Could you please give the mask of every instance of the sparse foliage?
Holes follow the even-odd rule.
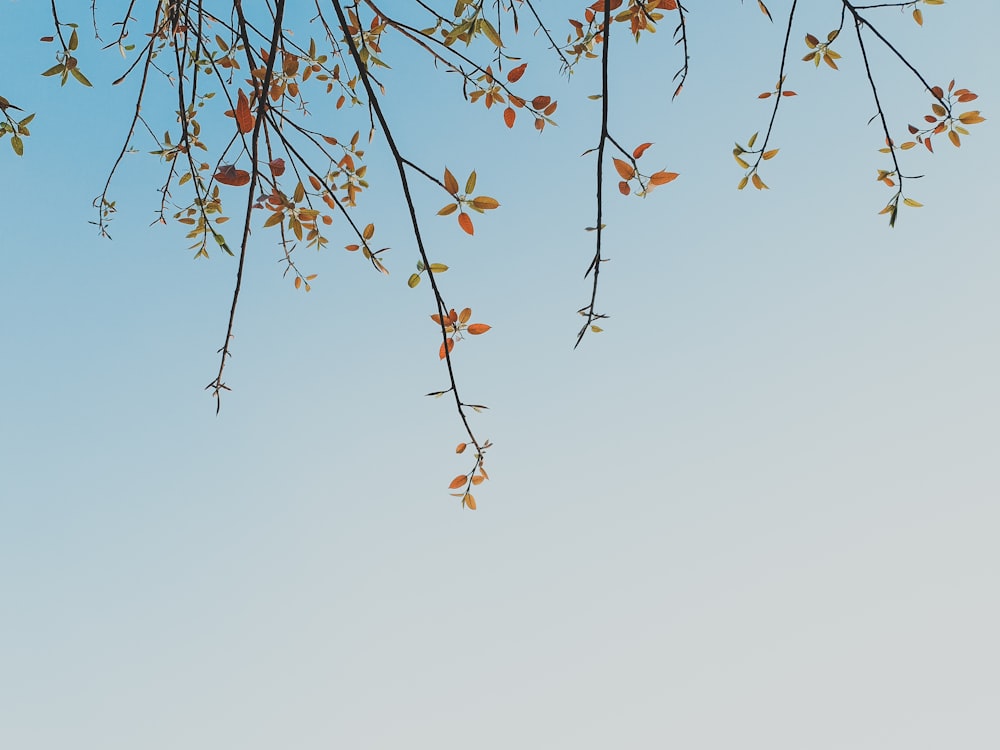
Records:
[[[123,74],[113,83],[135,85],[135,105],[118,155],[95,203],[97,231],[108,237],[116,211],[112,183],[126,153],[142,148],[164,164],[157,219],[183,225],[194,258],[206,258],[218,248],[239,260],[218,369],[207,388],[221,405],[249,241],[254,227],[270,231],[280,251],[282,263],[295,288],[310,292],[318,274],[299,269],[302,248],[326,250],[333,239],[382,274],[389,275],[388,248],[375,241],[377,226],[366,219],[361,200],[370,183],[365,151],[374,146],[388,150],[395,166],[416,255],[416,270],[406,281],[412,289],[427,281],[446,385],[428,395],[452,399],[464,434],[454,453],[471,459],[471,467],[447,485],[465,508],[477,508],[471,489],[488,479],[483,460],[491,444],[471,428],[469,414],[487,408],[460,395],[455,356],[457,342],[489,332],[487,323],[472,322],[472,309],[451,307],[441,277],[450,267],[433,259],[422,230],[434,218],[419,211],[413,197],[413,180],[444,192],[439,218],[453,216],[462,234],[475,235],[480,217],[501,208],[502,188],[480,193],[476,168],[461,182],[443,161],[419,165],[394,137],[401,125],[389,119],[381,103],[390,94],[379,80],[380,70],[404,63],[407,55],[424,55],[458,82],[457,93],[469,103],[497,113],[506,129],[527,125],[541,133],[555,125],[558,103],[551,93],[536,91],[532,71],[550,63],[569,76],[589,60],[600,66],[601,91],[589,97],[599,103],[593,147],[596,195],[593,255],[585,275],[592,280],[576,344],[608,317],[596,306],[604,257],[606,165],[613,167],[619,193],[643,198],[680,177],[649,140],[627,149],[614,135],[610,57],[627,38],[637,43],[666,24],[676,40],[677,70],[669,89],[675,98],[682,92],[690,69],[687,8],[676,0],[603,0],[564,8],[529,0],[457,0],[387,4],[379,0],[315,0],[307,18],[285,1],[165,0],[141,6],[95,2],[94,35],[125,58]],[[945,135],[956,148],[984,118],[978,110],[958,110],[978,97],[967,88],[935,86],[873,23],[880,12],[910,12],[917,25],[924,26],[924,7],[943,5],[943,0],[930,0],[862,5],[843,0],[827,0],[834,28],[825,34],[804,33],[804,62],[832,74],[847,55],[860,60],[882,138],[878,150],[890,160],[877,168],[877,179],[894,192],[881,212],[896,223],[899,205],[922,206],[904,190],[913,176],[902,173],[901,154],[920,144],[933,153],[932,136]],[[785,82],[805,80],[793,42],[798,0],[788,0],[775,86],[755,96],[771,106],[767,124],[733,147],[733,158],[744,172],[736,187],[768,190],[760,170],[781,152],[772,142],[780,106],[797,95]],[[886,50],[932,100],[921,125],[908,125],[909,140],[895,140],[899,120],[885,111],[868,50],[874,44]],[[91,87],[81,68],[80,26],[59,17],[59,2],[51,1],[53,33],[40,39],[54,48],[54,63],[41,76]],[[0,139],[8,135],[15,155],[22,156],[32,117],[0,95]],[[544,41],[549,50],[528,60],[514,43],[525,24]],[[167,122],[149,120],[143,105],[151,97],[172,97],[174,112]],[[317,124],[310,117],[310,99],[330,96],[338,117]],[[95,15],[117,11],[111,40],[102,35]],[[773,21],[771,9],[758,0],[762,24]],[[570,10],[573,18],[547,17]]]

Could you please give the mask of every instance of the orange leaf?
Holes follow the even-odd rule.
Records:
[[[664,171],[659,171],[650,176],[650,184],[655,185],[662,185],[671,182],[677,178],[680,174]]]
[[[464,452],[467,446],[468,445],[464,442],[457,444],[455,451],[458,455]]]
[[[514,83],[518,81],[523,75],[527,67],[527,63],[524,63],[512,69],[508,74],[507,78],[510,83]]]
[[[534,97],[532,100],[532,107],[536,110],[542,110],[549,106],[551,102],[551,97],[544,95]]]
[[[642,144],[635,149],[632,154],[634,159],[639,159],[652,144],[648,142]]]
[[[512,128],[515,122],[516,117],[516,113],[514,109],[508,106],[504,111],[503,115],[505,124],[508,128]]]
[[[467,478],[465,475],[457,475],[452,481],[449,485],[449,489],[457,489],[466,484]]]
[[[474,234],[474,227],[471,219],[467,213],[461,212],[458,217],[458,222],[460,226],[467,234],[472,235]]]
[[[624,181],[620,181],[618,184],[618,188],[622,195],[628,196],[631,191],[628,182]]]
[[[252,131],[255,123],[255,119],[250,110],[248,98],[241,88],[238,93],[238,100],[235,115],[239,132],[245,134]]]
[[[468,326],[467,331],[472,335],[479,335],[484,333],[491,329],[491,326],[486,324],[476,323]]]
[[[463,498],[463,505],[471,510],[476,510],[477,506],[474,497],[470,493],[466,493]]]
[[[448,353],[452,351],[454,347],[454,339],[448,338],[446,344],[442,342],[439,352],[439,359],[445,359]]]
[[[463,324],[467,322],[471,317],[472,312],[470,308],[467,307],[462,310],[458,317],[458,322]]]
[[[635,170],[629,163],[617,158],[613,158],[614,165],[620,176],[625,180],[629,180],[635,176]]]

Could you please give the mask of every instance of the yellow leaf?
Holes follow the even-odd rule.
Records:
[[[761,155],[763,160],[768,160],[774,157],[779,151],[779,149],[774,149],[765,152]]]
[[[375,230],[374,224],[369,223],[363,231],[362,235],[365,240],[369,240],[373,237]]]
[[[471,205],[476,208],[482,210],[490,210],[498,208],[500,205],[496,199],[488,196],[477,196],[471,201]]]
[[[472,511],[477,509],[476,502],[474,498],[470,493],[466,493],[463,498],[463,505]]]
[[[960,114],[958,118],[963,124],[975,124],[983,122],[987,119],[981,116],[979,110],[971,111]]]
[[[908,206],[915,207],[922,207],[923,204],[913,199],[909,198],[904,198],[904,204]]]
[[[451,203],[445,206],[440,210],[438,211],[438,215],[442,216],[446,216],[451,214],[455,212],[458,208],[458,204]]]

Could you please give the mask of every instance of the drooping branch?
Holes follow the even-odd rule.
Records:
[[[255,192],[260,175],[258,158],[260,133],[265,124],[268,105],[267,94],[269,89],[282,32],[282,20],[286,0],[275,0],[273,33],[264,72],[257,90],[257,112],[250,139],[251,152],[250,177],[238,259],[238,266],[224,343],[220,349],[220,362],[217,376],[206,388],[211,390],[216,402],[217,414],[221,406],[221,392],[229,389],[223,380],[224,371],[230,354],[237,306],[241,291],[250,234]],[[241,4],[236,2],[235,7],[239,17],[239,26],[249,63],[252,69],[251,48]]]
[[[596,302],[601,264],[605,261],[602,255],[604,194],[603,193],[605,147],[610,137],[609,126],[609,42],[611,27],[611,2],[604,3],[601,49],[601,76],[602,82],[601,105],[601,124],[597,150],[596,179],[596,224],[594,228],[596,233],[595,252],[584,278],[593,273],[590,303],[577,311],[587,319],[578,333],[574,348],[578,347],[586,333],[595,325],[595,321],[608,316],[596,312]]]
[[[422,236],[421,229],[406,170],[408,162],[402,155],[368,74],[367,67],[362,60],[358,45],[349,30],[349,25],[340,0],[331,0],[345,37],[345,41],[358,72],[358,76],[368,95],[369,103],[378,121],[398,172],[401,187],[408,212],[413,236],[422,264],[426,267],[437,310],[437,316],[442,338],[442,345],[449,383],[448,391],[452,394],[455,406],[470,442],[475,447],[475,464],[469,472],[462,499],[463,505],[475,506],[470,491],[477,473],[482,473],[484,454],[488,444],[480,441],[472,430],[466,409],[468,405],[461,399],[452,359],[448,327],[450,313],[444,301]]]

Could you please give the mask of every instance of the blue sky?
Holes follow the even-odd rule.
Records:
[[[96,237],[90,205],[119,146],[130,90],[109,89],[122,61],[82,41],[91,90],[35,76],[52,63],[44,3],[4,2],[1,12],[2,95],[37,115],[22,159],[0,142],[4,178],[0,476],[0,745],[20,750],[165,748],[565,748],[650,747],[782,749],[991,748],[998,744],[997,451],[1000,314],[993,112],[999,98],[992,39],[1000,14],[991,3],[957,3],[925,8],[923,29],[891,10],[880,24],[936,83],[971,87],[986,118],[961,147],[908,152],[922,209],[904,210],[894,231],[877,212],[891,192],[875,181],[881,141],[855,46],[844,40],[839,72],[802,63],[804,33],[826,34],[839,15],[809,5],[794,33],[788,84],[800,94],[783,105],[765,178],[771,191],[737,193],[732,143],[765,126],[769,108],[755,96],[774,84],[781,34],[753,6],[691,9],[692,74],[681,98],[668,101],[676,58],[665,30],[639,47],[617,36],[612,128],[623,143],[656,142],[643,159],[682,174],[644,201],[610,194],[601,308],[613,317],[573,352],[593,236],[593,161],[579,156],[598,135],[595,67],[566,82],[534,61],[522,82],[560,100],[557,129],[506,131],[498,115],[459,102],[455,82],[398,49],[385,100],[403,149],[432,172],[478,170],[480,190],[502,201],[468,239],[450,219],[436,218],[440,194],[419,192],[428,240],[450,297],[494,329],[457,347],[457,369],[469,398],[492,407],[474,423],[494,443],[476,513],[462,512],[445,487],[465,466],[451,451],[463,435],[447,404],[422,396],[444,384],[427,289],[405,287],[416,259],[391,166],[377,141],[369,150],[373,189],[360,206],[391,250],[388,279],[337,247],[301,257],[304,271],[320,274],[310,295],[294,292],[267,232],[255,233],[221,415],[203,387],[214,375],[236,265],[225,255],[193,262],[177,230],[152,226],[159,166],[152,156],[131,156],[115,192],[121,211],[110,242]],[[876,54],[878,80],[898,132],[925,113],[930,101],[896,64]]]

